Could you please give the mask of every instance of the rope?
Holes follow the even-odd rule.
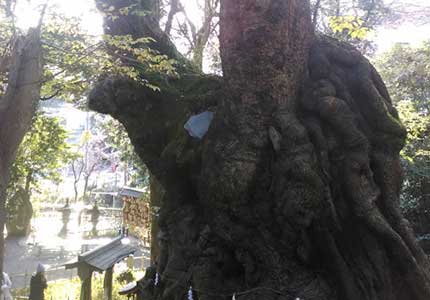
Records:
[[[289,292],[285,289],[278,290],[268,287],[260,286],[262,287],[257,287],[250,289],[238,292],[226,294],[214,293],[209,291],[205,291],[200,289],[196,289],[191,286],[184,285],[182,282],[184,277],[178,280],[173,278],[170,278],[164,275],[161,281],[166,280],[172,282],[176,285],[183,287],[184,289],[188,289],[188,300],[193,300],[192,298],[190,299],[190,292],[196,292],[202,295],[207,295],[209,296],[231,298],[235,300],[241,296],[247,295],[253,293],[264,290],[269,291],[273,293],[278,295],[291,297],[291,299],[298,300],[307,300],[303,298],[296,298]]]

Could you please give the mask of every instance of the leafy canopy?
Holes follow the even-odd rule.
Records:
[[[144,74],[161,74],[167,76],[176,76],[175,67],[175,61],[148,47],[152,41],[150,38],[134,38],[129,35],[94,37],[86,33],[81,26],[81,19],[74,17],[67,17],[53,13],[43,26],[42,41],[44,47],[46,64],[45,71],[45,78],[42,93],[45,98],[56,97],[75,102],[79,102],[85,99],[93,84],[104,74],[115,74],[128,77],[154,89],[159,89]]]
[[[351,1],[329,0],[312,0],[311,3],[313,14],[313,21],[317,30],[325,34],[347,42],[352,44],[365,54],[370,54],[376,49],[370,38],[370,33],[378,26],[391,22],[394,13],[389,5],[384,0],[363,0]]]
[[[26,184],[33,184],[37,187],[38,183],[42,180],[60,181],[60,175],[59,170],[67,161],[70,157],[70,151],[66,140],[68,136],[66,131],[57,118],[50,117],[39,111],[35,116],[32,126],[25,136],[22,143],[19,148],[17,154],[16,159],[11,169],[11,177],[9,191],[12,194],[18,186],[24,187]]]
[[[405,209],[413,209],[422,204],[430,195],[430,141],[429,137],[430,133],[430,42],[426,42],[420,47],[416,48],[403,44],[397,44],[390,51],[379,57],[376,63],[398,110],[402,121],[408,132],[406,144],[401,153],[405,166],[405,180],[402,203]]]

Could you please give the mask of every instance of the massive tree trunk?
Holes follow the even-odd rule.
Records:
[[[137,152],[165,191],[159,218],[159,242],[161,246],[155,273],[149,271],[144,286],[144,299],[186,299],[191,285],[195,299],[257,299],[422,300],[430,298],[429,263],[399,209],[399,192],[402,174],[398,154],[404,143],[405,132],[384,85],[376,71],[360,53],[348,45],[313,34],[308,0],[223,0],[221,7],[221,30],[220,39],[224,78],[197,75],[190,70],[179,78],[160,82],[161,92],[155,92],[124,78],[107,77],[90,94],[90,107],[100,112],[110,114],[124,124]],[[189,116],[210,109],[216,114],[206,136],[201,141],[190,137],[182,127]],[[165,42],[158,50],[166,54],[176,52]],[[107,31],[125,23],[121,19],[109,22]],[[147,18],[141,16],[140,24],[151,24]],[[152,36],[156,29],[139,33]]]
[[[40,90],[43,67],[42,60],[42,50],[40,40],[40,28],[30,30],[26,37],[19,37],[14,41],[14,45],[11,52],[11,57],[8,67],[8,83],[5,94],[0,99],[0,274],[2,274],[3,266],[4,240],[4,228],[6,216],[5,206],[6,196],[6,190],[8,185],[10,173],[10,168],[15,158],[17,150],[25,134],[31,126],[31,122],[34,115],[37,103],[40,97]]]
[[[160,252],[160,242],[163,242],[158,240],[159,232],[158,218],[158,214],[163,202],[164,192],[163,188],[159,182],[158,182],[154,176],[150,175],[150,198],[151,230],[150,239],[151,243],[150,252],[150,263],[154,264],[158,261]]]

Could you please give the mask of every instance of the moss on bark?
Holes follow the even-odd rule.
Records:
[[[235,1],[224,0],[221,22],[226,22],[221,39],[225,77],[184,76],[169,83],[169,87],[156,93],[121,78],[109,78],[99,84],[90,96],[90,105],[93,109],[110,114],[123,123],[138,153],[165,191],[159,218],[160,253],[156,269],[160,282],[154,286],[155,272],[142,283],[144,299],[185,299],[191,285],[197,299],[231,299],[234,294],[242,299],[316,299],[381,300],[428,299],[430,295],[428,260],[416,242],[407,222],[400,213],[398,202],[401,174],[399,152],[404,142],[405,132],[382,81],[370,63],[352,47],[328,38],[311,35],[306,24],[306,1]],[[201,141],[190,137],[182,127],[190,115],[208,109],[215,111],[215,117],[206,136]],[[299,43],[282,39],[299,35],[305,33]],[[244,19],[229,19],[230,8]],[[254,48],[246,47],[252,42],[258,42]]]

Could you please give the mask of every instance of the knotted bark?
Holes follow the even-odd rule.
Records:
[[[221,8],[221,48],[224,78],[189,74],[168,82],[168,86],[157,93],[122,78],[108,77],[96,87],[90,97],[90,106],[97,111],[110,114],[123,123],[138,153],[165,191],[158,221],[160,250],[156,271],[150,271],[142,285],[144,299],[185,299],[191,285],[195,299],[261,299],[315,299],[382,300],[429,299],[430,293],[428,261],[399,209],[399,196],[401,181],[399,154],[405,139],[405,131],[383,83],[377,72],[359,52],[346,44],[313,34],[307,1],[291,0],[223,0]],[[205,110],[215,111],[215,117],[206,136],[201,141],[190,137],[182,127],[189,116]]]

